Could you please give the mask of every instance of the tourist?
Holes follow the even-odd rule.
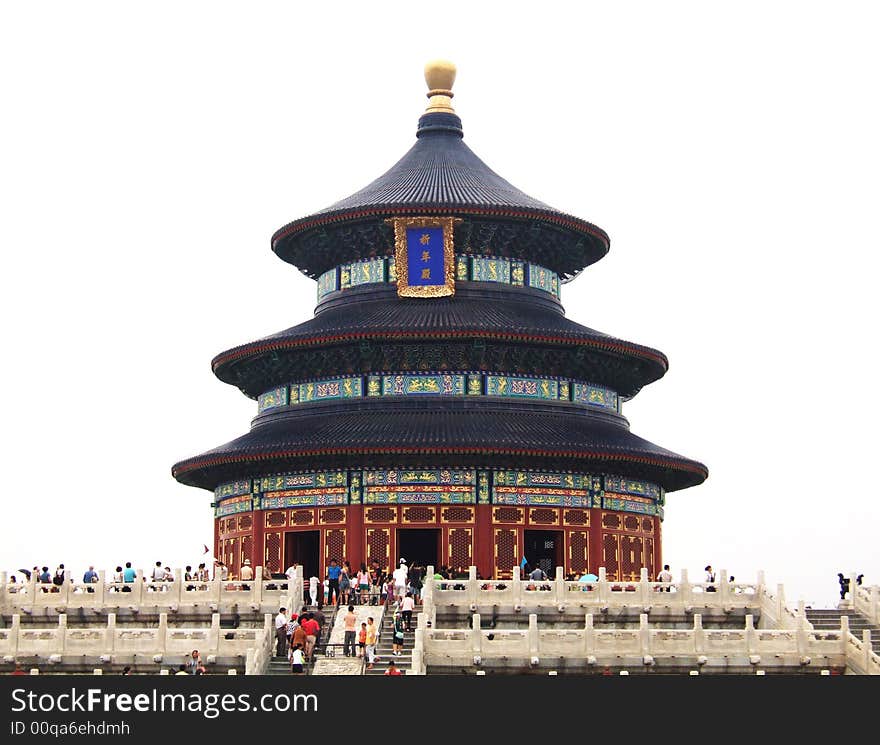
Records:
[[[393,676],[401,676],[402,674],[400,670],[396,666],[394,659],[388,662],[388,667],[384,673],[384,675]]]
[[[325,602],[339,606],[340,580],[340,576],[342,569],[338,564],[337,560],[333,557],[327,570],[327,589],[325,593]]]
[[[152,571],[152,582],[161,582],[165,581],[165,571],[162,566],[161,561],[157,561]]]
[[[221,582],[226,582],[229,578],[229,569],[227,565],[221,561],[217,560],[215,562],[215,579],[216,579],[218,571]]]
[[[126,562],[124,571],[123,572],[123,581],[126,583],[134,583],[137,575],[135,570],[132,567],[131,562]]]
[[[394,656],[400,656],[402,652],[405,638],[405,623],[400,612],[395,612],[394,616],[393,633],[393,639],[392,643]]]
[[[384,605],[386,601],[390,603],[391,599],[395,596],[395,586],[393,577],[390,577],[382,584],[380,598],[380,603]]]
[[[349,604],[348,611],[344,618],[344,656],[348,657],[354,655],[354,648],[356,632],[357,615],[354,612],[354,606]]]
[[[414,605],[415,603],[412,592],[408,592],[402,600],[401,605],[402,621],[403,619],[407,631],[412,631],[412,616],[414,609]]]
[[[320,608],[313,610],[308,615],[316,622],[317,626],[315,645],[316,647],[320,645],[323,629],[326,623],[326,617]]]
[[[83,576],[83,583],[88,584],[94,583],[99,581],[98,573],[94,570],[94,566],[90,565],[88,569]]]
[[[285,574],[289,582],[293,582],[296,576],[297,563],[294,562],[286,569]]]
[[[666,563],[657,577],[657,581],[663,583],[663,587],[659,588],[662,591],[670,592],[671,587],[670,584],[673,580],[673,576],[670,570],[670,566]]]
[[[350,602],[351,580],[348,571],[345,567],[342,566],[339,577],[339,589],[340,603],[347,606]]]
[[[52,585],[52,577],[47,566],[43,566],[41,571],[38,576],[38,582],[42,585],[41,589],[44,593],[49,591],[48,585]]]
[[[405,594],[409,571],[405,559],[401,558],[399,564],[398,568],[394,570],[393,574],[394,586],[394,593],[396,598],[402,599]]]
[[[193,581],[194,578],[191,565],[186,565],[184,572],[184,581],[188,582]],[[186,588],[189,589],[191,588]]]
[[[318,623],[312,616],[311,612],[306,614],[301,618],[300,625],[306,633],[305,656],[307,660],[312,660],[313,658],[318,635],[320,631],[320,627]]]
[[[317,607],[318,603],[318,588],[319,578],[313,575],[309,577],[308,588],[310,600],[310,605],[313,607]],[[305,655],[308,656],[308,650]]]
[[[361,605],[366,604],[370,585],[370,576],[367,570],[366,564],[362,562],[361,568],[357,576],[357,582],[358,586],[360,603]]]
[[[282,607],[279,611],[275,618],[275,623],[277,646],[276,655],[282,657],[286,656],[286,629],[288,621],[286,614],[286,608]]]
[[[245,559],[240,572],[240,579],[244,582],[253,580],[254,574],[250,559]],[[251,590],[250,586],[246,584],[242,584],[242,590]]]
[[[20,588],[15,575],[11,575],[7,589],[8,592],[14,594],[18,593],[21,588]]]
[[[131,666],[127,665],[125,665],[120,675],[127,676],[131,675]]]
[[[169,566],[165,566],[163,574],[163,582],[172,582],[176,579],[172,570]]]
[[[208,571],[206,567],[206,563],[199,563],[196,573],[196,577],[197,581],[202,582],[209,582],[209,575]],[[207,589],[203,587],[199,589]]]
[[[325,577],[322,583],[322,590],[321,594],[319,598],[319,607],[321,607],[329,602],[328,600],[330,589],[329,578]],[[337,595],[338,598],[338,592]]]
[[[706,592],[715,592],[716,588],[714,584],[716,580],[714,571],[711,565],[707,565],[705,568],[706,576],[705,575],[706,589],[705,587]]]
[[[188,665],[193,675],[198,675],[205,674],[206,670],[204,666],[198,650],[194,649],[191,653]]]
[[[187,671],[186,667],[187,667],[185,663],[181,663],[178,668],[178,671],[174,674],[177,675],[186,675],[190,674]]]
[[[14,669],[11,675],[20,676],[27,675],[27,673],[23,670],[20,661],[16,660],[14,665]]]
[[[292,648],[290,653],[291,673],[294,674],[302,674],[304,667],[304,658],[302,646],[300,643],[296,643]]]
[[[415,563],[410,567],[409,574],[409,585],[415,605],[421,602],[422,580],[423,572],[421,567]]]
[[[367,634],[367,624],[364,622],[362,622],[358,637],[358,644],[357,657],[363,657],[365,653]]]
[[[547,581],[547,576],[543,569],[537,566],[528,576],[533,581]]]
[[[60,587],[64,585],[65,579],[65,568],[62,562],[56,569],[54,574],[52,578],[52,583],[54,586],[52,590],[54,592],[58,592]]]
[[[377,630],[372,617],[368,617],[367,622],[365,644],[366,642],[367,669],[372,669],[375,661],[379,659],[375,652],[377,641]]]
[[[290,645],[299,645],[302,650],[306,650],[307,640],[306,629],[302,626],[306,616],[300,616],[296,624],[290,637]]]

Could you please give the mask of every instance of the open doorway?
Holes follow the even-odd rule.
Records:
[[[401,558],[405,559],[409,566],[416,564],[422,567],[426,567],[430,565],[437,567],[440,565],[440,529],[408,528],[397,530],[397,543],[398,551],[397,562]]]
[[[563,531],[537,530],[524,530],[524,555],[528,564],[529,572],[539,566],[544,571],[548,578],[555,578],[555,566],[563,566]]]
[[[304,587],[308,587],[308,577],[315,576],[321,578],[319,574],[320,560],[320,531],[315,530],[307,531],[292,531],[285,533],[285,558],[284,569],[295,563],[303,566]]]

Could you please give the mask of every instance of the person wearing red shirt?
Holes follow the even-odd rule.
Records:
[[[393,660],[388,662],[388,666],[384,674],[385,675],[394,675],[398,676],[402,675],[401,671],[397,668]]]
[[[306,634],[306,638],[305,655],[307,659],[312,660],[314,649],[317,637],[320,627],[317,621],[308,613],[305,618],[300,621],[302,627]]]

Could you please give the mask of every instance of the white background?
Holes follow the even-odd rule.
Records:
[[[175,483],[170,465],[245,433],[257,404],[213,377],[208,363],[218,352],[304,321],[315,306],[315,284],[272,254],[268,239],[277,228],[352,193],[385,171],[410,147],[424,104],[423,64],[434,57],[452,58],[459,70],[454,99],[469,144],[491,167],[529,194],[605,228],[613,240],[610,254],[562,290],[568,316],[587,326],[666,352],[671,370],[623,408],[637,434],[708,465],[711,475],[703,486],[668,495],[663,560],[699,579],[708,561],[746,581],[763,567],[770,583],[785,582],[788,599],[828,605],[837,598],[836,572],[864,572],[867,584],[880,582],[877,440],[877,208],[880,201],[877,12],[870,3],[635,3],[407,3],[357,4],[150,2],[4,4],[0,16],[0,249],[2,253],[2,420],[3,506],[0,527],[0,568],[69,567],[195,563],[212,535],[211,494]]]

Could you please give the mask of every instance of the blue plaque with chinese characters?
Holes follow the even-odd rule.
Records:
[[[443,255],[443,233],[442,228],[424,228],[406,228],[407,252],[408,286],[412,287],[445,285],[445,277]]]
[[[398,297],[439,297],[453,295],[455,287],[455,261],[453,241],[453,227],[460,219],[448,217],[424,217],[404,218],[388,219],[395,229],[395,268]]]

